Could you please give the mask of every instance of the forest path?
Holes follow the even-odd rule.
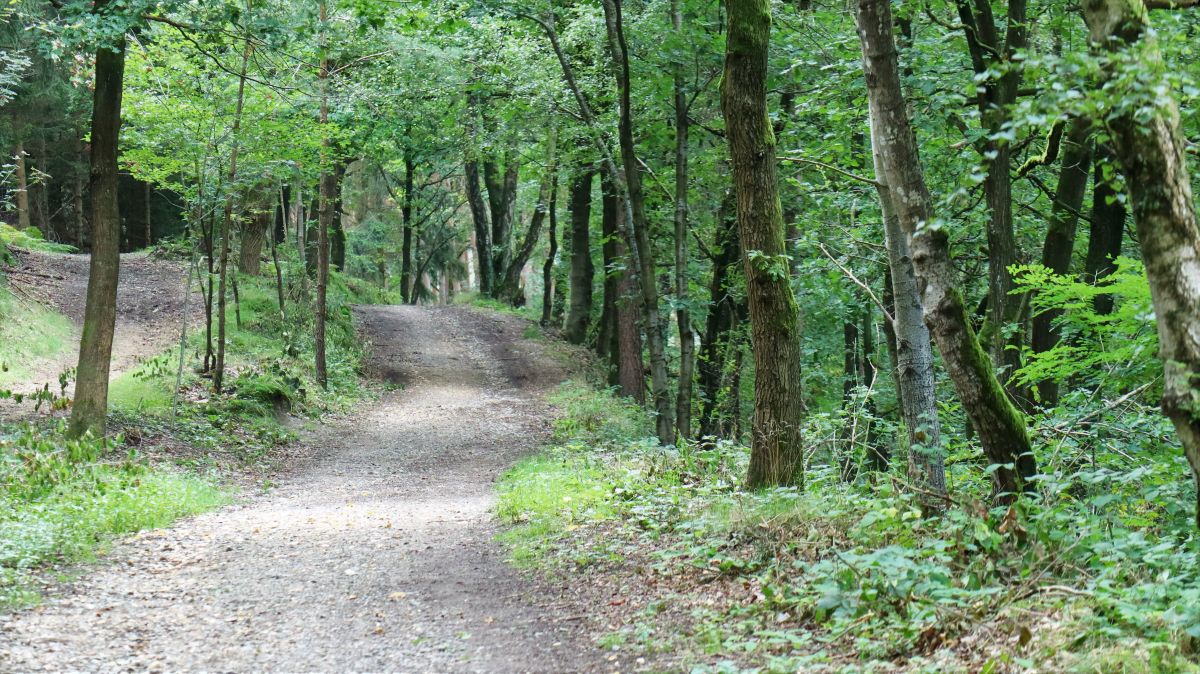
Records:
[[[307,442],[311,454],[270,494],[119,543],[102,566],[44,605],[0,619],[0,671],[417,672],[612,672],[620,668],[585,638],[579,621],[552,590],[532,583],[507,566],[494,538],[492,483],[498,473],[544,440],[550,412],[542,396],[563,374],[537,343],[521,340],[524,320],[454,308],[369,307],[358,310],[359,325],[373,346],[372,373],[402,387],[356,417],[331,423]]]

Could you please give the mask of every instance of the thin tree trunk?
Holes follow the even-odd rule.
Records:
[[[1084,280],[1089,283],[1098,283],[1116,271],[1115,258],[1121,254],[1122,244],[1127,216],[1126,208],[1109,182],[1105,179],[1101,157],[1110,160],[1114,157],[1111,145],[1104,143],[1097,147],[1097,159],[1094,175],[1093,199],[1088,248],[1085,261]],[[1113,295],[1106,294],[1095,296],[1093,305],[1097,314],[1107,315],[1112,313],[1114,306]]]
[[[592,195],[595,173],[593,166],[580,167],[570,184],[571,240],[570,301],[564,330],[567,341],[574,344],[583,344],[586,340],[592,311],[594,268],[590,245],[590,226]]]
[[[730,190],[722,200],[717,216],[717,229],[715,242],[712,248],[715,257],[712,262],[709,309],[698,361],[701,404],[698,437],[720,436],[722,431],[718,413],[720,396],[733,345],[731,331],[747,311],[734,296],[741,253],[736,215],[736,199]]]
[[[403,189],[401,211],[403,232],[402,239],[401,274],[400,273],[402,303],[408,304],[413,301],[412,290],[413,206],[415,187],[415,163],[411,149],[406,143],[403,160],[404,164]]]
[[[17,137],[14,161],[15,165],[16,189],[16,205],[18,216],[18,229],[25,230],[31,226],[31,220],[28,175],[28,157],[26,153],[23,140]]]
[[[153,245],[153,230],[152,203],[153,187],[151,183],[146,182],[144,186],[144,202],[145,224],[144,234],[145,236],[145,247],[148,248]]]
[[[964,408],[991,464],[995,489],[1007,499],[1030,487],[1029,478],[1036,474],[1036,463],[1023,416],[1010,402],[972,328],[955,279],[956,274],[949,252],[949,236],[944,228],[918,227],[923,223],[933,222],[931,199],[923,175],[914,135],[900,83],[899,66],[893,32],[890,0],[857,0],[856,18],[863,52],[873,139],[880,169],[880,183],[887,185],[890,202],[909,244],[917,283],[921,287],[925,322],[935,339]],[[899,284],[902,275],[893,274],[893,282]]]
[[[617,346],[617,338],[619,282],[624,273],[616,268],[623,262],[620,253],[617,223],[617,219],[622,217],[620,199],[613,180],[607,170],[601,172],[602,238],[602,254],[604,271],[602,309],[595,346],[597,352],[609,360],[609,378],[611,385],[616,383],[616,373],[619,367],[619,350]]]
[[[1126,77],[1125,64],[1132,60],[1156,81],[1148,90],[1140,77],[1135,91],[1113,93],[1142,103],[1119,108],[1120,112],[1106,120],[1115,155],[1123,170],[1130,193],[1132,210],[1153,300],[1159,336],[1159,355],[1164,364],[1162,408],[1177,430],[1197,488],[1196,524],[1200,528],[1200,403],[1200,268],[1200,230],[1191,188],[1186,146],[1174,97],[1149,91],[1169,90],[1165,69],[1144,7],[1139,0],[1084,0],[1082,5],[1093,43],[1112,54],[1105,65],[1105,74],[1113,79]]]
[[[464,164],[465,178],[464,182],[467,200],[472,216],[475,231],[477,264],[479,271],[479,287],[481,295],[492,296],[494,283],[490,215],[481,190],[479,165],[478,161],[469,157]],[[410,301],[415,301],[414,293],[410,290]]]
[[[619,91],[619,138],[628,208],[626,230],[631,259],[638,270],[637,281],[641,289],[643,318],[650,357],[651,389],[656,416],[656,428],[659,441],[665,445],[675,441],[674,408],[669,385],[665,349],[665,335],[659,311],[659,295],[653,250],[649,234],[649,221],[646,215],[642,180],[634,143],[629,58],[622,17],[622,0],[604,0],[607,30]]]
[[[679,335],[680,362],[675,414],[677,436],[682,439],[690,438],[692,433],[692,394],[695,375],[695,339],[690,317],[688,265],[689,201],[689,107],[682,64],[676,64],[673,79],[675,122],[675,199],[674,219],[676,315]],[[683,17],[680,0],[671,0],[672,26],[678,38],[682,39]]]
[[[232,145],[226,187],[229,192],[225,196],[224,212],[222,221],[221,250],[219,264],[219,285],[217,293],[217,324],[216,364],[213,373],[213,393],[220,394],[223,390],[223,382],[225,366],[227,302],[227,282],[233,223],[233,212],[238,166],[240,132],[244,105],[247,70],[252,47],[248,38],[244,46],[240,72],[238,91],[231,131]]]
[[[944,495],[946,491],[944,463],[937,406],[931,337],[924,319],[918,282],[909,248],[909,238],[902,227],[896,211],[878,145],[874,154],[877,189],[880,200],[889,265],[889,283],[894,299],[890,334],[895,338],[894,350],[900,409],[908,440],[908,478],[926,495]]]
[[[272,208],[271,234],[269,238],[272,261],[276,282],[278,305],[281,319],[286,322],[287,315],[286,310],[284,278],[279,260],[275,232],[278,225],[276,218],[283,219],[286,213],[286,198],[281,188],[278,194],[280,200],[278,208]],[[287,231],[286,223],[283,223],[283,232]]]
[[[552,320],[554,297],[554,286],[553,271],[558,253],[557,222],[556,212],[557,204],[557,176],[554,177],[549,199],[549,246],[546,259],[543,265],[543,299],[541,321],[543,327],[549,326]]]
[[[85,197],[87,174],[80,168],[76,168],[73,193],[72,193],[76,235],[76,247],[81,250],[86,246]],[[87,160],[88,156],[82,138],[82,131],[76,141],[76,155],[81,163]]]
[[[343,192],[341,188],[349,165],[348,161],[339,161],[334,171],[334,190],[331,206],[332,211],[327,234],[330,240],[330,264],[332,268],[340,272],[344,270],[346,257],[346,234],[343,224]]]
[[[318,81],[320,102],[319,109],[319,122],[323,130],[320,155],[321,169],[319,180],[319,209],[317,233],[317,282],[315,316],[315,372],[317,383],[325,390],[328,386],[326,347],[327,292],[330,260],[329,231],[333,218],[333,204],[335,197],[337,178],[330,166],[332,145],[329,128],[329,100],[328,87],[330,75],[330,66],[328,38],[329,20],[326,0],[319,1],[320,40],[320,59]]]
[[[1092,154],[1091,123],[1089,119],[1075,119],[1072,123],[1065,139],[1067,146],[1063,155],[1063,163],[1044,242],[1041,263],[1057,275],[1068,274],[1073,255],[1080,210],[1082,206],[1089,177]],[[1052,324],[1062,311],[1052,310],[1033,316],[1031,347],[1034,354],[1044,353],[1055,347],[1059,340],[1059,333]],[[1041,405],[1048,408],[1056,406],[1059,398],[1059,385],[1051,379],[1037,383]]]
[[[801,430],[804,408],[801,386],[801,357],[798,308],[790,283],[784,228],[778,188],[775,139],[767,114],[766,84],[771,16],[769,0],[728,0],[729,23],[722,102],[729,143],[746,280],[755,370],[754,417],[748,485],[754,487],[803,483],[803,441]]]
[[[84,321],[78,362],[75,398],[69,425],[70,436],[78,437],[90,432],[99,435],[105,434],[111,353],[116,317],[116,306],[120,259],[120,216],[118,204],[118,154],[125,59],[125,41],[123,36],[113,47],[100,47],[96,53],[91,136],[91,167],[92,247]],[[96,0],[93,11],[100,14],[112,0]]]

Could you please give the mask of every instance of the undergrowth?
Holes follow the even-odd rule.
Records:
[[[14,607],[37,600],[37,572],[49,564],[62,564],[92,559],[113,537],[169,524],[178,518],[212,509],[228,501],[228,494],[209,478],[152,465],[134,450],[126,447],[121,437],[109,441],[93,439],[67,440],[60,425],[44,429],[29,425],[4,431],[0,438],[0,607]]]
[[[1010,509],[988,507],[987,480],[952,470],[954,503],[940,514],[926,515],[919,500],[892,480],[867,474],[848,484],[839,470],[814,461],[805,489],[784,488],[755,492],[742,489],[748,450],[730,443],[658,447],[644,413],[604,392],[573,382],[555,400],[563,410],[552,449],[518,464],[501,481],[498,515],[510,525],[502,535],[517,563],[570,577],[576,585],[615,588],[630,595],[610,602],[611,592],[598,591],[597,604],[622,604],[624,627],[601,638],[601,644],[658,657],[670,671],[717,672],[1198,672],[1196,647],[1200,640],[1200,553],[1187,506],[1192,497],[1170,443],[1170,429],[1150,410],[1125,415],[1081,399],[1063,407],[1097,426],[1092,434],[1061,434],[1071,419],[1045,418],[1038,428],[1045,452],[1038,496]]]

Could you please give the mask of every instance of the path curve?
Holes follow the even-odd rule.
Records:
[[[0,671],[417,672],[613,672],[621,667],[584,637],[579,617],[566,611],[556,593],[523,578],[504,563],[489,512],[493,481],[499,472],[544,440],[549,411],[542,396],[562,375],[537,344],[520,340],[523,320],[455,308],[373,307],[358,310],[359,324],[373,344],[372,372],[402,386],[363,414],[331,424],[309,441],[312,456],[268,495],[120,543],[102,567],[42,606],[0,619]]]

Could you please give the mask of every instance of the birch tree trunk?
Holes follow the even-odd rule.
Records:
[[[858,32],[862,45],[873,138],[881,170],[880,181],[887,186],[899,224],[909,241],[915,275],[921,292],[924,319],[941,352],[947,370],[991,465],[994,488],[1005,502],[1030,486],[1029,479],[1036,474],[1036,464],[1024,418],[1009,400],[992,367],[992,363],[969,323],[949,251],[949,236],[943,225],[932,218],[932,207],[902,89],[889,0],[856,0]]]
[[[908,438],[908,478],[928,495],[946,495],[945,473],[936,397],[931,336],[924,320],[918,283],[909,248],[908,237],[902,228],[894,207],[880,152],[881,143],[873,140],[875,173],[883,220],[893,300],[892,333],[895,339],[894,353],[901,412]],[[876,125],[873,119],[871,126],[873,133]]]

